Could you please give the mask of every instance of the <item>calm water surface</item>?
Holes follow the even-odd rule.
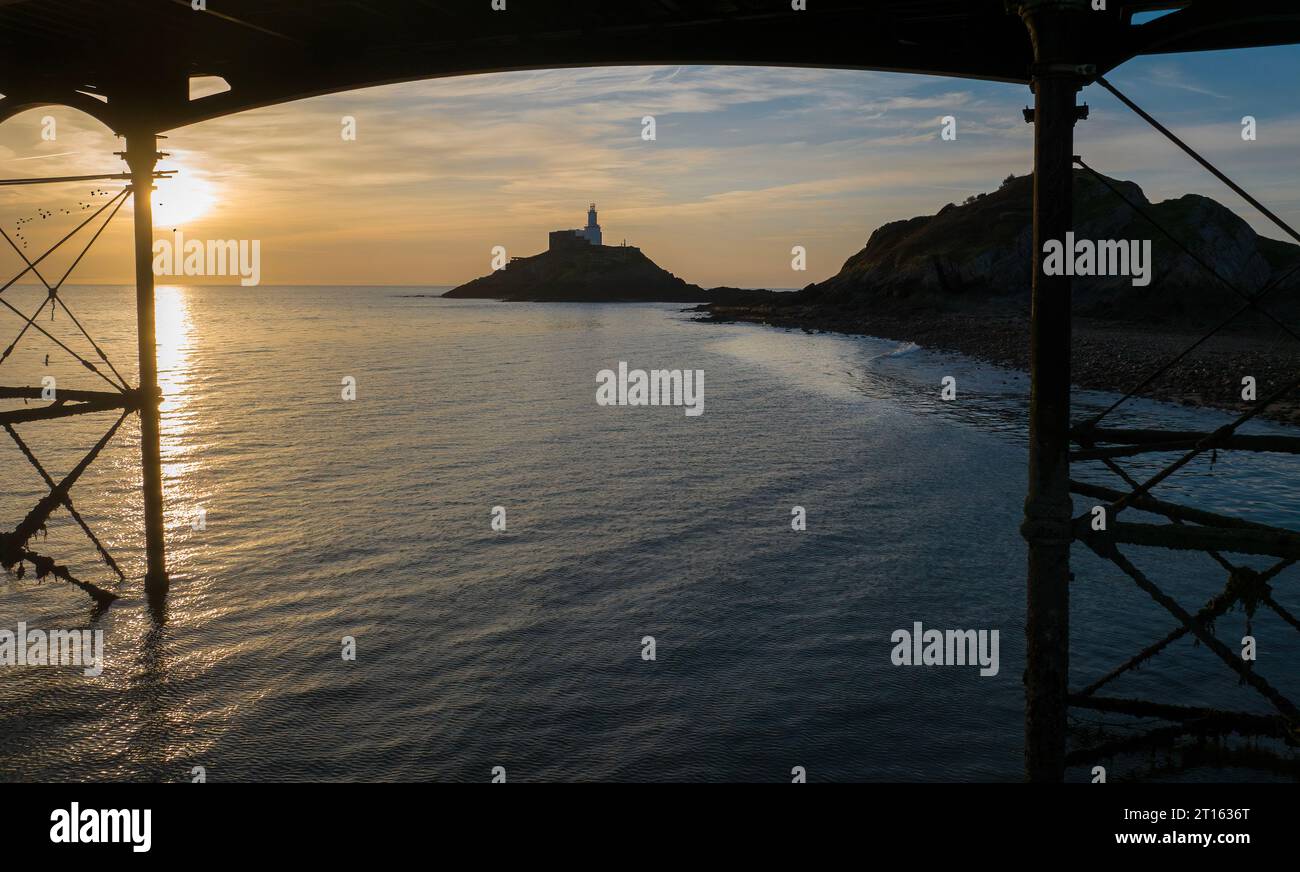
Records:
[[[34,547],[124,596],[107,614],[93,617],[84,594],[62,583],[0,578],[0,626],[104,629],[108,666],[96,680],[73,668],[0,669],[0,779],[182,780],[203,765],[210,780],[487,780],[499,764],[513,780],[789,780],[792,766],[806,766],[810,780],[1014,780],[1021,776],[1024,548],[1017,531],[1024,488],[1024,377],[891,342],[692,322],[676,306],[520,305],[418,298],[396,288],[172,288],[158,290],[165,471],[173,587],[165,623],[155,627],[142,603],[138,431],[133,418],[74,491],[76,505],[133,577],[118,586],[63,512]],[[1073,667],[1077,682],[1100,675],[1173,627],[1173,620],[1115,571],[1076,548]],[[1297,474],[1285,461],[1223,456],[1194,463],[1162,492],[1263,521],[1297,525]],[[1148,667],[1113,685],[1117,695],[1268,710],[1207,652],[1184,640]],[[890,634],[917,621],[929,627],[999,629],[1002,669],[991,679],[972,670],[892,667]],[[634,367],[705,370],[705,415],[694,419],[673,408],[598,408],[596,372],[624,360]],[[132,290],[99,286],[64,294],[128,379],[135,381]],[[1192,609],[1223,587],[1222,573],[1208,557],[1136,552],[1132,557]],[[57,479],[112,423],[106,415],[19,428]],[[94,377],[31,334],[0,373],[0,382],[94,387]],[[1257,615],[1262,674],[1297,697],[1295,634],[1272,614]],[[0,504],[8,529],[43,495],[40,479],[10,444],[0,450]],[[1175,426],[1214,427],[1223,414],[1159,409]],[[1245,631],[1239,611],[1217,623],[1230,647]],[[41,299],[26,287],[5,294],[26,312]],[[942,376],[958,377],[959,401],[939,401]],[[1260,773],[1210,769],[1190,777],[1254,778]],[[789,529],[794,505],[807,507],[808,531]],[[1119,421],[1142,422],[1157,406],[1139,403]],[[507,508],[507,532],[491,531],[492,506]],[[357,639],[356,663],[339,657],[343,636]],[[357,401],[341,401],[341,379],[357,379]],[[658,660],[642,661],[642,637],[655,636]],[[47,327],[61,337],[77,335],[62,315]]]

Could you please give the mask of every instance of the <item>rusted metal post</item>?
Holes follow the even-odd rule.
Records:
[[[1035,138],[1033,204],[1034,265],[1031,325],[1031,390],[1028,486],[1022,532],[1028,544],[1025,776],[1031,781],[1060,781],[1064,777],[1069,658],[1069,598],[1072,501],[1069,493],[1071,300],[1071,278],[1043,273],[1043,244],[1050,239],[1063,241],[1072,226],[1073,130],[1076,119],[1076,94],[1083,82],[1068,36],[1088,7],[1082,0],[1027,0],[1019,8],[1034,47]]]
[[[154,169],[160,157],[155,133],[149,130],[140,130],[127,133],[125,157],[130,170],[133,192],[138,353],[139,360],[140,418],[147,566],[145,588],[150,607],[161,608],[170,582],[166,570],[161,459],[159,406],[161,395],[157,382],[154,276],[152,266],[153,229],[151,199]]]

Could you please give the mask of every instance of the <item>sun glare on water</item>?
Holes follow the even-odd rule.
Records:
[[[153,222],[155,227],[177,228],[206,216],[216,204],[216,188],[212,183],[190,171],[182,170],[172,177],[157,180],[152,200],[153,210]]]

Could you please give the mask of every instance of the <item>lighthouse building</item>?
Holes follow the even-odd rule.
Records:
[[[588,212],[587,226],[583,229],[554,231],[550,233],[550,249],[553,250],[581,245],[603,246],[602,230],[598,222],[596,204],[592,203]]]

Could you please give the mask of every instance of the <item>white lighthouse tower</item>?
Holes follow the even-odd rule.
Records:
[[[599,246],[603,245],[603,238],[601,229],[597,219],[597,212],[596,205],[594,202],[590,204],[588,215],[587,225],[582,234],[592,246]]]
[[[570,249],[574,246],[590,245],[599,247],[603,246],[603,233],[598,221],[596,205],[593,201],[589,207],[587,224],[586,228],[554,231],[550,233],[550,250]],[[0,0],[1,6],[5,0]]]

